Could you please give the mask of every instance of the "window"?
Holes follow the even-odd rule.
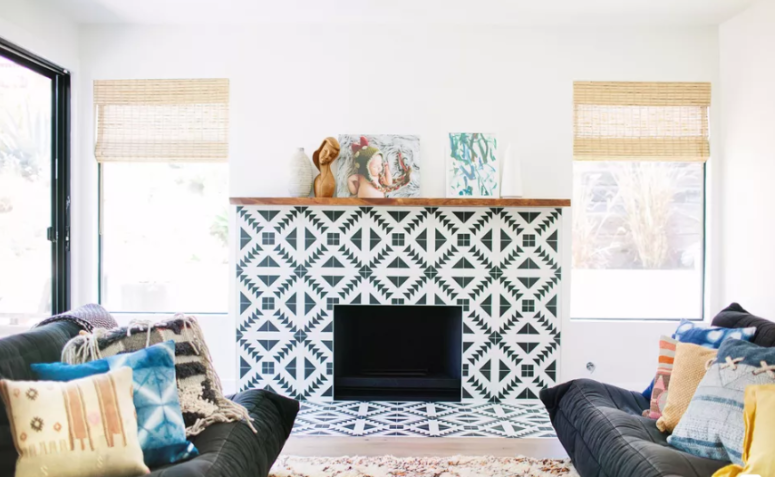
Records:
[[[95,81],[94,88],[96,127],[95,155],[100,165],[100,301],[112,312],[145,313],[163,312],[224,313],[228,311],[228,136],[228,80],[133,80],[129,81]],[[263,232],[261,238],[262,245],[274,245],[275,238],[272,232]],[[274,303],[264,301],[261,308],[273,307]]]
[[[392,236],[392,245],[395,246],[403,246],[405,242],[404,239],[404,234],[402,233],[394,233]]]
[[[470,246],[470,234],[459,234],[458,237],[458,246],[462,247],[466,246]]]
[[[328,233],[327,236],[327,244],[331,246],[338,246],[340,243],[340,237],[338,233]]]
[[[0,39],[0,336],[24,331],[36,321],[69,308],[69,76],[67,71]]]
[[[521,365],[521,377],[534,377],[534,369],[533,365],[527,364],[523,365]]]
[[[701,319],[703,310],[705,162],[709,156],[708,121],[711,85],[703,83],[584,83],[574,84],[575,115],[573,221],[571,303],[571,318],[593,319]]]
[[[523,247],[533,247],[536,245],[535,236],[534,234],[525,234],[523,237]]]

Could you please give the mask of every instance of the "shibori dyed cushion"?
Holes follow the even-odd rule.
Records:
[[[185,429],[178,396],[175,373],[174,356],[175,344],[171,340],[133,353],[121,354],[79,365],[72,365],[57,363],[31,365],[32,370],[39,378],[60,381],[68,380],[66,376],[77,374],[83,370],[94,370],[93,374],[99,373],[100,368],[116,369],[129,366],[133,371],[134,395],[134,403],[137,413],[138,435],[145,463],[152,467],[178,462],[199,455],[196,447],[186,439]]]
[[[690,343],[714,349],[718,349],[726,339],[735,339],[747,341],[751,341],[756,332],[756,327],[744,328],[726,328],[708,327],[703,324],[687,320],[682,320],[673,335],[673,338],[683,343]]]
[[[175,371],[181,409],[188,436],[196,435],[209,425],[216,422],[229,422],[244,419],[253,430],[249,414],[244,407],[225,398],[200,327],[193,316],[175,315],[174,319],[153,323],[136,324],[111,330],[97,329],[91,334],[77,336],[66,344],[62,352],[62,362],[76,364],[129,352],[134,352],[162,342],[170,340],[174,342],[175,350]]]
[[[119,477],[136,477],[150,472],[143,462],[143,455],[138,441],[135,411],[132,396],[132,369],[124,367],[113,371],[67,382],[0,380],[0,393],[5,404],[16,449],[19,454],[16,467],[16,477],[40,476],[75,477],[103,477],[107,475]]]
[[[699,385],[686,412],[667,441],[671,445],[688,453],[717,460],[728,460],[742,466],[743,437],[745,432],[743,414],[745,388],[751,385],[775,384],[775,348],[765,348],[740,340],[726,340],[717,353],[716,363],[709,368]]]

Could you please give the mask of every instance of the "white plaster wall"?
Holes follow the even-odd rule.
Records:
[[[770,274],[775,265],[775,248],[772,243],[775,232],[775,143],[775,57],[775,0],[761,0],[747,10],[720,26],[720,51],[722,106],[723,113],[722,134],[723,161],[721,165],[721,222],[723,226],[721,237],[723,251],[721,261],[722,301],[737,301],[751,312],[775,320],[775,294]]]
[[[371,23],[367,25],[264,25],[252,27],[85,26],[81,30],[81,123],[91,125],[91,81],[99,79],[227,77],[231,80],[231,196],[286,196],[286,162],[296,147],[303,146],[310,154],[325,136],[341,133],[409,133],[421,135],[422,189],[424,197],[444,195],[443,140],[448,131],[473,130],[499,133],[523,159],[524,196],[536,198],[569,198],[572,194],[572,81],[579,80],[654,81],[710,81],[716,85],[718,77],[718,36],[716,27],[658,28],[525,28],[494,26],[384,26]],[[676,323],[617,323],[569,320],[570,242],[564,239],[561,378],[565,380],[588,375],[584,365],[590,360],[598,365],[594,378],[634,388],[643,388],[653,375],[659,334],[672,332]],[[233,336],[236,299],[230,315],[211,324],[221,333],[211,346],[224,381],[236,378],[236,348]],[[92,155],[84,154],[84,184],[97,184]],[[82,150],[90,152],[93,139],[91,126],[80,128]],[[81,232],[95,239],[84,247],[96,251],[96,216]],[[562,227],[564,237],[570,237],[571,213],[566,209]],[[96,204],[96,186],[89,185],[89,200]],[[86,283],[97,283],[87,272],[79,278]],[[79,299],[93,298],[86,292]]]

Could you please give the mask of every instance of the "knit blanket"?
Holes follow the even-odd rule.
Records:
[[[147,347],[170,340],[175,341],[175,370],[181,408],[188,436],[197,435],[209,425],[218,422],[231,422],[244,419],[254,431],[248,411],[242,406],[224,397],[220,381],[213,367],[212,360],[201,329],[195,317],[178,314],[173,319],[156,323],[136,321],[126,327],[116,328],[112,330],[96,329],[91,333],[75,337],[66,344],[62,352],[62,361],[66,363],[77,364],[123,353],[134,352]]]
[[[40,327],[50,323],[61,321],[70,321],[75,323],[87,332],[91,332],[97,328],[111,329],[119,326],[110,313],[101,306],[97,304],[88,304],[78,308],[48,318],[38,323],[35,327]]]

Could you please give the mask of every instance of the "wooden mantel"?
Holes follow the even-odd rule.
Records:
[[[395,206],[418,207],[547,207],[555,208],[562,207],[570,207],[571,203],[570,199],[532,199],[524,198],[502,199],[473,198],[352,198],[281,197],[231,197],[229,203],[239,205],[274,205],[297,206]]]

